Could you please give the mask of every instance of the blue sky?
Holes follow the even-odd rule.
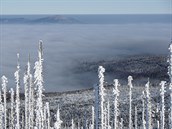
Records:
[[[172,0],[0,0],[0,14],[129,14],[155,14],[170,13],[170,8],[171,2]]]

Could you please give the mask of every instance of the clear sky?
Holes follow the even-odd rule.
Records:
[[[0,14],[129,14],[155,14],[170,13],[171,0],[0,0]]]

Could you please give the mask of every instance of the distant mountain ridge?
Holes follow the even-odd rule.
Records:
[[[3,24],[1,23],[7,24],[20,23],[27,23],[29,21],[27,19],[23,18],[0,18],[0,23]]]
[[[31,21],[33,23],[81,23],[79,21],[73,18],[64,16],[62,15],[57,15],[53,16],[50,16],[41,18]]]
[[[40,24],[51,23],[57,23],[61,24],[70,23],[70,24],[75,23],[80,23],[79,21],[73,18],[60,15],[55,15],[53,16],[49,16],[35,19],[19,18],[0,18],[0,23],[3,24],[10,24],[15,23],[22,24],[26,23],[24,24],[31,24],[36,23],[34,24],[38,23]]]
[[[170,23],[170,19],[171,15],[169,14],[148,14],[150,15],[142,14],[136,14],[115,14],[113,15],[0,15],[0,23],[3,24],[43,24],[47,24],[51,23],[56,24],[78,24],[76,23],[83,24],[127,24],[127,23],[131,24],[140,23]]]

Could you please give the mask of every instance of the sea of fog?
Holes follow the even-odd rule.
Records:
[[[34,62],[36,61],[37,57],[38,42],[40,39],[43,40],[44,55],[44,85],[46,91],[63,91],[81,89],[91,87],[97,82],[97,74],[85,73],[80,74],[78,73],[74,73],[73,70],[80,62],[85,61],[91,61],[106,60],[111,59],[125,55],[130,56],[134,55],[147,54],[167,54],[167,49],[170,42],[170,25],[166,23],[139,23],[129,24],[124,24],[38,24],[30,25],[24,24],[0,24],[0,76],[4,75],[8,77],[9,82],[7,87],[15,87],[14,73],[16,69],[16,53],[20,53],[21,73],[21,77],[23,77],[23,73],[25,69],[26,63],[28,59],[28,54],[30,54],[32,66],[34,66]],[[22,78],[21,82],[24,80]]]

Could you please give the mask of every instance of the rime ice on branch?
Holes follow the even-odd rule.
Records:
[[[31,74],[30,73],[30,62],[29,60],[27,64],[26,73],[24,75],[24,80],[23,78],[24,82],[25,96],[25,129],[28,129],[30,125],[31,124],[29,119],[30,119],[29,115],[31,114],[29,113],[31,110],[29,104],[29,96],[30,98],[29,93],[29,87]]]
[[[91,125],[91,129],[94,129],[94,106],[92,106],[92,120]]]
[[[114,129],[120,128],[116,125],[118,125],[118,121],[117,118],[119,113],[118,104],[119,106],[118,102],[118,98],[119,94],[118,86],[120,86],[119,83],[118,79],[114,79],[114,82],[113,87],[114,85],[113,89],[114,101],[113,106],[114,104]]]
[[[160,125],[161,129],[164,129],[165,121],[165,106],[164,99],[164,95],[166,91],[165,92],[165,87],[166,81],[161,81],[160,85],[161,85],[160,93],[161,99],[161,115],[160,113],[161,119],[161,123],[160,121],[161,127]]]
[[[108,99],[107,106],[107,129],[111,129],[110,122],[110,104]]]
[[[24,75],[24,81],[25,97],[25,128],[27,128],[25,129],[30,128],[28,129],[33,128],[33,123],[34,119],[33,121],[34,117],[33,119],[34,115],[34,100],[35,100],[34,96],[34,92],[32,78],[31,69],[30,58],[30,54],[29,57],[26,68],[26,71]]]
[[[43,125],[44,127],[43,120],[43,104],[42,99],[44,87],[43,89],[43,59],[42,55],[43,56],[42,42],[40,39],[39,44],[38,59],[39,60],[35,62],[35,65],[34,70],[35,68],[34,76],[35,80],[34,83],[36,87],[37,96],[35,97],[37,97],[36,100],[36,126],[40,129],[44,128]]]
[[[16,123],[15,127],[16,129],[20,129],[20,71],[19,56],[19,52],[17,55],[17,70],[14,74],[16,82],[16,111],[15,109],[16,115]]]
[[[171,43],[169,47],[169,58],[167,62],[169,63],[168,70],[168,74],[170,79],[170,83],[169,87],[170,91],[170,100],[171,98],[170,107],[170,119],[169,123],[171,125],[169,125],[171,129],[172,127],[172,40]]]
[[[3,122],[4,124],[3,118],[4,110],[2,101],[2,97],[1,90],[0,91],[0,127],[4,128],[2,127],[4,127]]]
[[[8,81],[6,77],[4,76],[2,76],[1,80],[2,78],[2,87],[3,93],[4,105],[3,110],[4,108],[4,129],[8,128],[7,127],[7,95],[6,97],[7,89],[7,85]]]
[[[14,124],[14,104],[15,106],[14,99],[14,91],[12,87],[9,92],[10,92],[11,96],[11,106],[10,119],[10,125],[9,125],[11,129],[13,129],[15,127]]]
[[[149,88],[150,84],[149,81],[148,81],[145,86],[145,92],[146,106],[146,129],[151,129],[152,127],[151,128],[152,124],[151,126],[152,121],[151,118],[152,113],[151,108],[150,93]]]
[[[138,129],[137,123],[138,119],[137,114],[137,106],[135,106],[135,122],[134,120],[135,129]]]
[[[132,80],[133,80],[132,76],[129,76],[128,79],[129,93],[129,129],[132,129],[132,87],[133,89]]]
[[[145,117],[145,100],[144,102],[145,96],[145,92],[143,90],[142,95],[142,123],[143,129],[146,129],[145,124],[146,124]]]
[[[105,93],[104,84],[104,75],[105,69],[101,66],[99,66],[98,70],[99,84],[95,86],[95,115],[96,129],[104,129],[104,98],[105,94],[104,91]]]
[[[44,108],[44,119],[45,123],[44,127],[47,129],[50,129],[50,115],[49,102],[46,102]]]
[[[60,118],[60,114],[59,105],[58,107],[56,117],[56,121],[54,125],[54,129],[61,129],[62,120]]]
[[[75,129],[75,126],[73,118],[71,121],[71,129]]]

